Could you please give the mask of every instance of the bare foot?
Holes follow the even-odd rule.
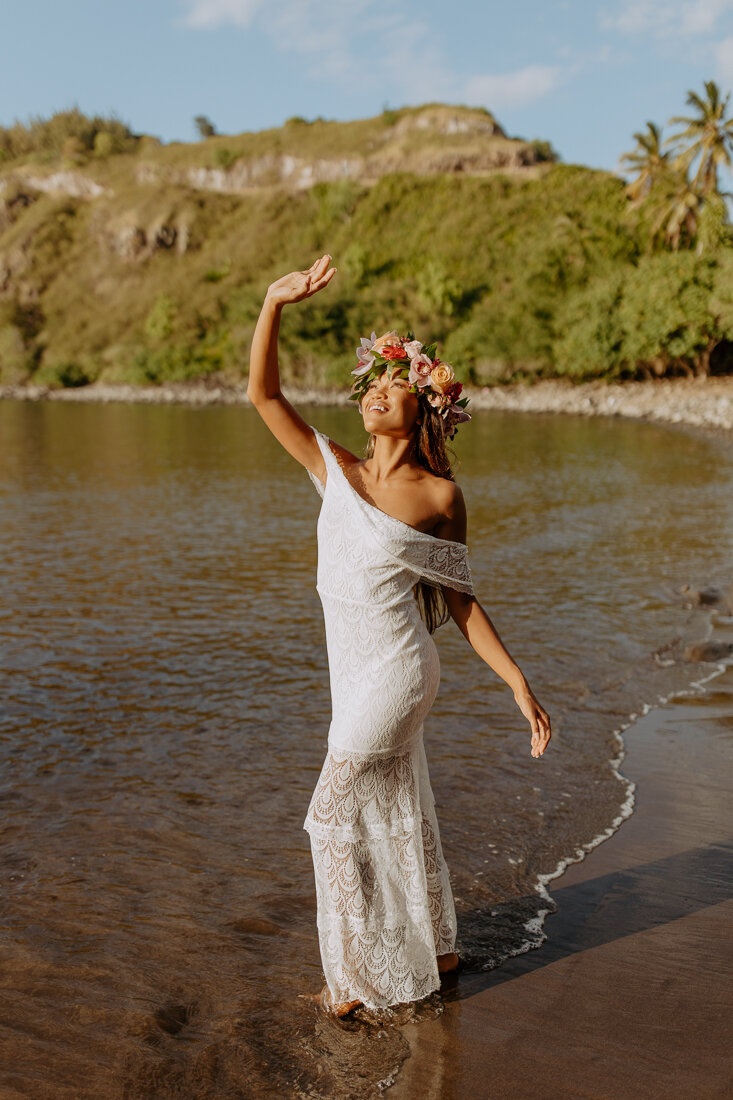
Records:
[[[316,1003],[327,1011],[340,1017],[346,1015],[357,1007],[361,1006],[363,1002],[359,1000],[354,1000],[346,1002],[339,1002],[334,1005],[331,1000],[330,992],[326,984],[319,994],[311,993],[301,993],[296,995],[300,998]]]
[[[457,952],[452,952],[437,956],[438,973],[445,973],[453,970],[457,968],[459,962],[459,958]]]
[[[359,999],[345,1002],[333,1002],[327,985],[324,986],[320,996],[320,1003],[325,1009],[339,1017],[343,1017],[363,1003]]]

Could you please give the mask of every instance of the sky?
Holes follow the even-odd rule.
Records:
[[[633,135],[651,119],[670,135],[669,117],[687,113],[687,90],[703,94],[705,80],[716,80],[725,94],[733,88],[733,0],[419,0],[155,0],[25,0],[4,6],[0,15],[0,126],[78,105],[87,114],[116,114],[137,133],[154,134],[165,142],[198,140],[193,117],[207,115],[219,133],[232,134],[278,126],[293,115],[343,120],[373,116],[385,109],[436,101],[489,108],[510,136],[548,139],[564,161],[622,172],[618,157],[634,145]]]

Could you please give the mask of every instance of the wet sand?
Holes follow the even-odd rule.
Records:
[[[733,769],[733,666],[704,685],[704,693],[680,695],[640,717],[624,735],[627,751],[620,770],[636,783],[634,812],[611,837],[549,885],[559,911],[546,919],[544,945],[487,973],[462,973],[454,990],[444,993],[445,1011],[441,1018],[402,1029],[412,1051],[388,1094],[395,1100],[472,1098],[594,1100],[690,1100],[715,1100],[733,1095],[730,1022],[733,1017],[733,808],[729,788]],[[721,640],[732,640],[733,619],[719,620],[714,635]]]

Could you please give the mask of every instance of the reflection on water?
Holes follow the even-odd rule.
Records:
[[[315,588],[317,495],[306,473],[275,442],[249,408],[31,403],[0,403],[0,603],[1,915],[4,934],[1,1085],[28,1097],[197,1097],[366,1095],[396,1072],[408,1049],[401,1028],[325,1019],[297,993],[321,989],[312,864],[303,818],[325,754],[330,706],[322,613]],[[538,912],[535,879],[609,827],[627,791],[607,762],[619,751],[612,733],[635,712],[701,672],[680,660],[685,641],[708,633],[706,613],[684,608],[679,586],[727,584],[733,517],[733,457],[723,444],[696,433],[631,422],[483,412],[458,437],[458,478],[467,499],[472,570],[479,598],[553,720],[553,742],[541,760],[530,757],[529,728],[507,687],[478,659],[452,623],[437,632],[443,681],[425,732],[433,788],[459,916],[459,950],[480,965],[492,965],[527,939],[523,923]],[[366,439],[353,409],[304,409],[310,422],[358,452]],[[436,994],[416,1014],[440,1012]]]

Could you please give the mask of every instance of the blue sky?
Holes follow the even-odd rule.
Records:
[[[194,115],[206,114],[222,134],[276,126],[292,115],[345,119],[377,115],[384,107],[435,101],[486,106],[512,136],[549,139],[564,160],[618,171],[618,156],[633,146],[632,134],[650,119],[664,126],[671,115],[686,113],[686,90],[702,92],[705,79],[715,79],[726,93],[733,87],[733,0],[482,0],[172,0],[69,0],[25,0],[5,7],[0,18],[0,125],[78,104],[87,113],[115,112],[137,132],[154,134],[165,140],[195,140]]]

